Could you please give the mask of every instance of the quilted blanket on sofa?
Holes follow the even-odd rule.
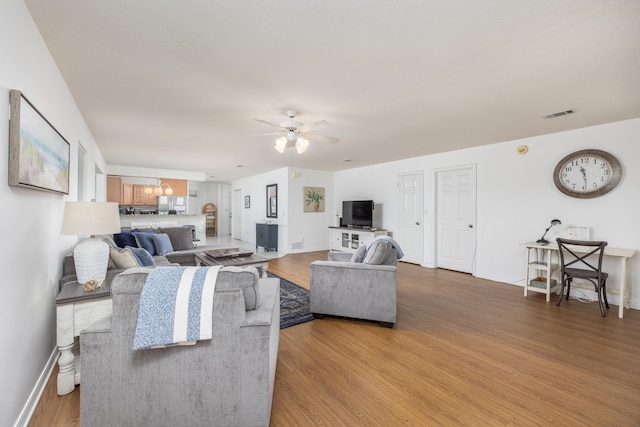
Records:
[[[149,273],[140,295],[139,309],[134,340],[133,349],[138,350],[154,348],[161,348],[174,345],[194,344],[198,340],[206,340],[212,338],[212,324],[213,298],[219,266],[207,267],[165,267],[157,266]]]

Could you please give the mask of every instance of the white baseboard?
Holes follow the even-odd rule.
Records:
[[[13,427],[27,427],[45,389],[48,381],[52,373],[59,356],[59,352],[56,346],[51,354],[30,395]]]

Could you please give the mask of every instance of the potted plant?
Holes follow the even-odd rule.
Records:
[[[317,212],[320,206],[320,202],[324,199],[324,196],[320,190],[315,188],[312,188],[306,191],[305,198],[305,202],[307,207],[312,206],[313,210]]]

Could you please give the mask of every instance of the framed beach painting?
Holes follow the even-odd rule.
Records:
[[[65,139],[27,99],[19,90],[10,90],[9,159],[9,185],[23,187],[62,194],[69,194],[70,145]]]

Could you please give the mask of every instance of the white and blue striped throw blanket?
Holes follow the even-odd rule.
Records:
[[[134,350],[165,347],[175,345],[195,344],[197,340],[212,339],[212,321],[213,301],[216,279],[220,267],[167,267],[157,266],[149,273],[140,295],[139,310],[133,347]]]

